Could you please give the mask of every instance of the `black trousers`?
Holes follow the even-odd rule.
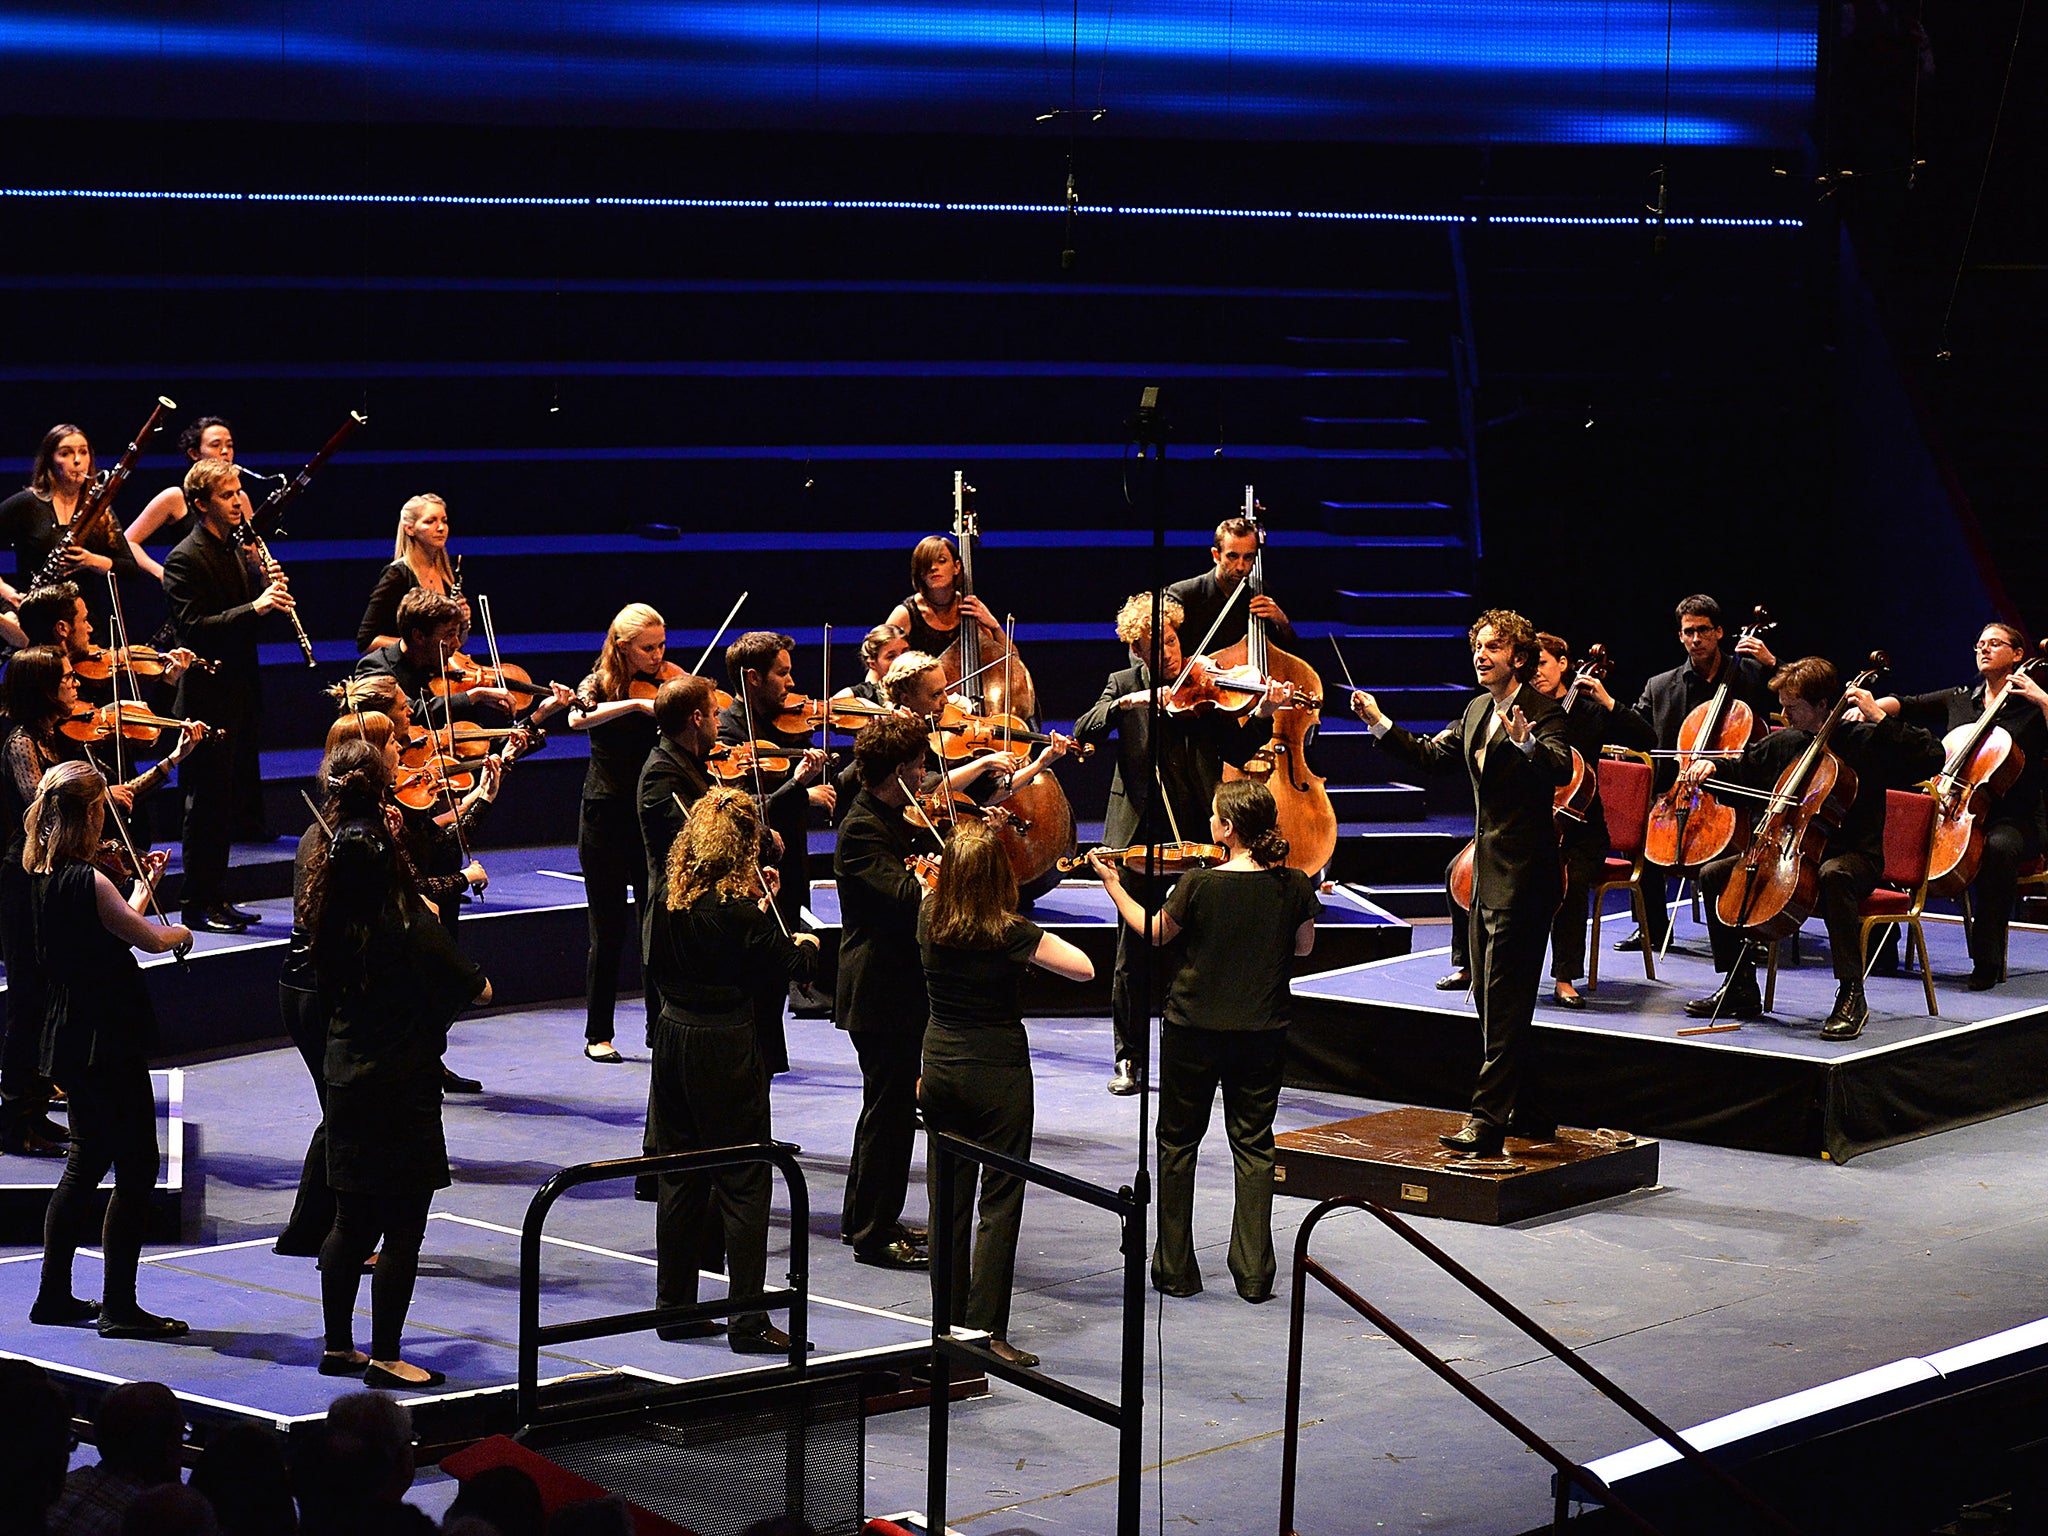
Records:
[[[1117,950],[1112,975],[1112,1017],[1115,1060],[1141,1065],[1150,1060],[1150,1018],[1159,1017],[1181,960],[1179,945],[1149,946],[1143,936],[1124,923],[1119,925]],[[1152,879],[1141,872],[1124,871],[1123,886],[1141,906],[1162,905],[1176,881],[1170,878]],[[1149,1009],[1137,973],[1141,967],[1149,967]],[[1148,890],[1157,892],[1154,902],[1147,901]]]
[[[261,773],[257,745],[260,704],[252,683],[248,690],[223,690],[209,696],[203,718],[226,734],[207,736],[178,769],[186,804],[182,835],[184,871],[183,910],[194,913],[224,900],[230,845],[235,836],[261,835],[263,821]]]
[[[318,1252],[334,1224],[336,1211],[335,1195],[328,1182],[325,1115],[327,1092],[323,1072],[328,1018],[316,992],[280,982],[279,1005],[286,1031],[309,1071],[322,1117],[311,1134],[291,1215],[275,1246],[279,1252],[301,1255]]]
[[[1471,1103],[1471,1117],[1487,1126],[1504,1129],[1512,1122],[1539,1127],[1549,1116],[1533,1024],[1535,997],[1554,910],[1538,906],[1496,909],[1476,902],[1469,921],[1468,942],[1472,959],[1475,1000],[1482,1030],[1483,1056]]]
[[[432,1196],[432,1190],[335,1191],[336,1217],[319,1254],[325,1349],[342,1354],[353,1349],[353,1315],[360,1286],[362,1267],[372,1251],[380,1252],[371,1283],[372,1328],[369,1355],[375,1361],[394,1361],[401,1358],[401,1335],[413,1292]]]
[[[154,1095],[146,1065],[139,1061],[129,1065],[87,1068],[66,1084],[71,1138],[67,1161],[46,1212],[40,1298],[56,1302],[70,1297],[75,1250],[91,1236],[94,1192],[111,1167],[115,1181],[100,1233],[104,1258],[103,1316],[113,1321],[136,1315],[136,1279],[143,1233],[159,1162]]]
[[[956,1164],[951,1220],[952,1286],[952,1323],[985,1330],[998,1339],[1007,1338],[1025,1182],[1015,1176],[968,1164]],[[1023,1160],[1030,1156],[1034,1115],[1033,1075],[1029,1063],[1005,1064],[927,1062],[920,1092],[926,1127]],[[940,1217],[931,1157],[927,1158],[927,1179],[931,1191],[934,1243]],[[974,1215],[977,1170],[980,1184],[980,1212],[978,1228]]]
[[[923,1021],[914,1028],[865,1029],[851,1034],[862,1072],[862,1107],[856,1126],[848,1172],[842,1231],[858,1252],[871,1252],[898,1238],[916,1132],[916,1085],[922,1061]]]
[[[1585,973],[1586,938],[1590,914],[1589,894],[1603,872],[1607,844],[1604,831],[1597,838],[1585,837],[1567,841],[1563,851],[1565,886],[1562,901],[1552,921],[1550,936],[1551,960],[1550,976],[1556,981],[1573,982]]]
[[[750,1009],[727,1015],[699,1015],[669,1007],[663,1011],[653,1028],[646,1148],[652,1155],[768,1142],[772,1136],[767,1074],[760,1057]],[[767,1164],[751,1163],[699,1173],[660,1176],[656,1201],[657,1307],[688,1306],[698,1301],[699,1270],[725,1265],[731,1297],[759,1296],[765,1288],[766,1252],[772,1179]],[[766,1312],[757,1310],[735,1313],[728,1324],[733,1336],[760,1335],[769,1324]]]
[[[1646,862],[1640,878],[1640,888],[1643,898],[1646,916],[1645,932],[1648,939],[1661,948],[1670,925],[1670,914],[1668,905],[1670,873],[1664,867]]]
[[[1840,983],[1861,982],[1863,960],[1859,931],[1859,903],[1877,887],[1881,873],[1880,862],[1860,853],[1847,852],[1824,860],[1820,867],[1818,907],[1828,934],[1834,975]],[[1744,949],[1741,933],[1721,922],[1717,902],[1742,856],[1731,855],[1705,865],[1700,875],[1700,889],[1706,905],[1715,969],[1727,971]],[[1763,954],[1761,942],[1752,949],[1752,957]]]
[[[1974,968],[1996,970],[2005,960],[2008,930],[2017,899],[2019,868],[2041,852],[2041,833],[2035,822],[1996,821],[1987,829],[1985,847],[1971,894],[1974,912],[1969,945]]]
[[[17,836],[0,857],[0,963],[4,963],[7,984],[4,1041],[0,1041],[0,1134],[10,1136],[39,1122],[47,1112],[51,1083],[39,1070],[41,1033],[44,1020],[46,988],[36,953],[30,877],[21,865],[22,840]]]
[[[1226,1262],[1240,1295],[1257,1298],[1270,1293],[1277,1268],[1271,1235],[1274,1153],[1273,1128],[1285,1057],[1286,1030],[1224,1031],[1163,1024],[1161,1034],[1157,1143],[1159,1171],[1156,1242],[1151,1267],[1154,1285],[1172,1292],[1201,1288],[1192,1232],[1192,1211],[1198,1150],[1207,1129],[1218,1086],[1222,1089],[1225,1129],[1234,1164],[1235,1184],[1232,1229]]]
[[[586,1041],[591,1044],[613,1039],[620,966],[628,936],[641,932],[640,915],[647,910],[647,855],[634,804],[630,798],[584,800],[580,810],[577,848],[586,888],[588,943],[586,966]],[[650,1007],[648,1019],[650,1032],[654,1015]],[[634,903],[629,911],[628,888]]]

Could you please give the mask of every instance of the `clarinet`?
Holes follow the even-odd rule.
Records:
[[[138,461],[143,449],[161,428],[161,417],[177,405],[167,397],[159,396],[156,406],[112,470],[103,472],[82,492],[62,538],[25,588],[24,592],[48,585],[60,578],[64,557],[80,543],[100,517],[110,511],[113,498]]]
[[[245,518],[235,525],[237,541],[252,552],[266,571],[275,564],[265,542]],[[312,644],[294,608],[287,614],[308,668],[318,666]]]

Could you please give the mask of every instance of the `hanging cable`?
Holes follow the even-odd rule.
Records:
[[[1939,329],[1939,337],[1935,360],[1946,363],[1951,360],[1950,327],[1969,253],[1981,212],[1985,192],[1998,141],[2026,18],[2027,0],[2021,0],[2001,90],[1965,235]]]

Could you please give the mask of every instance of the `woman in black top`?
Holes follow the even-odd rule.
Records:
[[[36,646],[14,654],[0,683],[9,725],[0,741],[0,826],[5,828],[5,852],[0,854],[0,960],[4,960],[7,980],[7,1020],[4,1046],[0,1046],[0,1153],[63,1156],[62,1133],[46,1117],[50,1082],[37,1068],[44,1014],[44,990],[36,955],[30,880],[22,861],[24,812],[36,795],[45,772],[58,763],[84,761],[86,748],[57,731],[57,723],[79,706],[77,680],[65,653],[55,646]],[[135,778],[108,791],[117,809],[126,814],[137,796],[160,785],[197,742],[200,727],[189,726],[172,753]]]
[[[663,894],[651,913],[647,964],[661,1010],[651,1029],[652,1061],[645,1150],[652,1154],[769,1142],[772,1136],[767,1071],[758,1047],[751,1000],[767,979],[779,988],[810,973],[818,943],[809,932],[788,936],[769,913],[774,871],[761,869],[761,823],[752,801],[740,791],[714,788],[696,802],[670,849]],[[724,1248],[731,1297],[759,1295],[764,1288],[771,1172],[755,1162],[698,1174],[661,1176],[656,1199],[657,1307],[696,1305],[698,1274]],[[765,1311],[733,1313],[727,1342],[738,1353],[784,1353],[791,1347],[787,1333],[770,1325]],[[664,1339],[703,1337],[721,1331],[716,1322],[663,1326]]]
[[[1284,865],[1287,849],[1271,792],[1252,780],[1222,783],[1213,801],[1210,840],[1229,851],[1223,865],[1184,874],[1153,921],[1150,936],[1155,945],[1186,936],[1161,1029],[1158,1122],[1158,1235],[1151,1268],[1155,1289],[1184,1297],[1202,1290],[1191,1225],[1196,1159],[1219,1082],[1236,1176],[1234,1219],[1227,1261],[1240,1297],[1256,1303],[1270,1299],[1276,1267],[1270,1228],[1274,1125],[1290,1011],[1290,959],[1311,952],[1320,905],[1309,877]],[[1089,859],[1126,922],[1141,935],[1147,931],[1146,914],[1120,883],[1118,867],[1096,852]]]
[[[140,915],[166,856],[153,851],[127,900],[90,862],[104,828],[109,790],[95,768],[75,761],[48,769],[26,814],[27,832],[20,862],[30,871],[38,958],[46,989],[41,1068],[66,1086],[72,1132],[68,1160],[46,1214],[42,1276],[29,1319],[41,1325],[96,1321],[103,1338],[172,1338],[188,1332],[187,1323],[144,1311],[137,1300],[136,1281],[145,1220],[157,1172],[156,1109],[147,1066],[157,1038],[154,1013],[132,950],[161,953],[192,942],[186,927],[153,925]],[[102,1226],[103,1293],[98,1305],[75,1297],[71,1289],[74,1252],[90,1233],[94,1192],[111,1167],[116,1180]]]
[[[360,1375],[368,1386],[400,1390],[433,1386],[445,1377],[401,1358],[400,1343],[433,1192],[451,1182],[441,1119],[441,1058],[451,1020],[462,1008],[490,1001],[490,984],[406,885],[398,849],[382,817],[343,822],[309,869],[307,911],[314,974],[329,1029],[323,1066],[329,1179],[337,1214],[319,1255],[326,1350],[318,1363],[322,1375]],[[372,1283],[370,1352],[354,1350],[352,1322],[363,1265],[381,1234],[383,1245]]]
[[[359,652],[365,653],[400,641],[397,607],[407,593],[423,586],[454,600],[460,614],[464,639],[468,635],[471,619],[469,606],[462,594],[456,570],[448,554],[449,524],[445,500],[428,492],[408,499],[401,508],[391,562],[383,569],[372,592],[355,638]]]
[[[279,981],[280,1010],[286,1032],[307,1066],[323,1117],[310,1137],[293,1210],[272,1251],[287,1256],[316,1257],[334,1223],[335,1199],[327,1178],[326,1089],[324,1073],[328,1020],[321,1002],[311,951],[310,899],[312,870],[325,855],[328,829],[348,820],[381,820],[389,796],[397,751],[389,736],[382,746],[361,735],[329,746],[317,777],[325,799],[320,816],[302,833],[294,863],[294,918],[288,954]]]
[[[1093,979],[1093,965],[1082,950],[1015,913],[1019,893],[1007,854],[994,834],[978,821],[961,819],[943,859],[935,892],[919,911],[919,943],[930,1008],[917,1095],[927,1127],[1020,1159],[1029,1158],[1034,1117],[1033,1079],[1020,997],[1022,977],[1033,964],[1074,982]],[[1007,1334],[1024,1183],[1013,1175],[982,1168],[978,1236],[974,1228],[975,1164],[957,1165],[951,1221],[951,1322],[989,1332],[995,1356],[1011,1365],[1036,1366],[1039,1357],[1009,1344]],[[941,1218],[928,1157],[934,1229]]]
[[[0,595],[11,608],[18,608],[29,584],[63,538],[83,494],[95,475],[95,459],[83,429],[65,422],[47,431],[35,455],[29,486],[0,503],[0,537],[14,552],[17,587],[0,580]],[[77,581],[96,625],[103,623],[109,606],[102,573],[113,570],[131,578],[137,570],[132,550],[111,517],[102,517],[68,553],[58,575]]]
[[[885,622],[903,631],[907,649],[938,657],[955,641],[964,615],[980,624],[991,642],[1002,642],[1002,626],[977,596],[961,596],[960,584],[964,569],[950,541],[936,534],[921,540],[912,552],[911,564],[914,592],[897,605]]]
[[[623,1061],[613,1042],[619,969],[628,933],[638,933],[638,915],[647,911],[646,854],[637,814],[637,777],[658,740],[650,688],[646,697],[633,697],[632,683],[653,680],[665,657],[666,630],[661,614],[647,604],[633,603],[616,614],[592,672],[582,680],[568,718],[569,728],[590,733],[590,759],[583,788],[577,848],[585,883],[589,940],[586,964],[586,1059],[612,1065]],[[628,914],[627,891],[633,892],[633,917]]]
[[[192,508],[184,493],[181,471],[178,481],[153,496],[123,532],[139,567],[160,584],[164,578],[164,568],[147,553],[146,540],[168,526],[173,545],[191,531]],[[207,457],[235,463],[235,447],[231,425],[223,418],[209,415],[196,418],[179,434],[178,445],[189,465]],[[251,473],[245,468],[242,472],[246,491]]]

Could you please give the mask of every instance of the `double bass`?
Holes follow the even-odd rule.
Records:
[[[1775,943],[1797,931],[1816,908],[1827,834],[1837,828],[1857,797],[1858,777],[1828,746],[1849,702],[1845,689],[1803,753],[1781,773],[1752,832],[1751,839],[1717,900],[1717,913],[1723,924]],[[1868,688],[1890,665],[1885,653],[1877,650],[1849,688]]]
[[[1649,863],[1669,868],[1692,869],[1718,858],[1733,845],[1741,832],[1742,820],[1735,809],[1717,800],[1703,785],[1683,785],[1683,771],[1695,755],[1732,756],[1745,748],[1757,728],[1754,714],[1746,703],[1732,696],[1731,685],[1736,663],[1731,655],[1724,664],[1721,680],[1711,698],[1691,711],[1682,724],[1677,745],[1681,778],[1653,802],[1646,830],[1644,856]],[[1766,609],[1756,606],[1751,622],[1738,632],[1738,640],[1756,637],[1776,626]]]
[[[1020,788],[1002,795],[997,802],[1010,814],[992,827],[1008,856],[1023,899],[1028,901],[1054,888],[1062,875],[1057,863],[1077,848],[1073,810],[1055,774],[1042,771]],[[1036,714],[1035,688],[1009,637],[995,655],[984,654],[982,626],[963,613],[956,638],[940,658],[949,694],[957,688],[966,696],[973,716],[1006,716],[1028,721]],[[957,469],[954,474],[954,532],[961,562],[961,598],[973,594],[973,559],[978,536],[978,516],[973,505],[974,489]],[[987,724],[1014,739],[1021,733],[1005,732],[991,718]]]
[[[1994,803],[2009,790],[2025,767],[2026,756],[2004,729],[1991,723],[2010,695],[2002,688],[1995,698],[1987,687],[1985,704],[1977,722],[1952,729],[1944,738],[1945,767],[1927,786],[1937,803],[1929,870],[1928,893],[1943,896],[1961,894],[1976,878],[1985,848],[1985,822]],[[2014,672],[2038,673],[2048,669],[2048,642],[2042,642],[2043,656],[2021,662]]]
[[[1336,849],[1339,825],[1323,779],[1312,771],[1305,752],[1319,725],[1322,681],[1311,665],[1269,641],[1265,618],[1248,613],[1246,638],[1216,653],[1213,660],[1228,674],[1248,680],[1253,677],[1293,684],[1294,699],[1273,716],[1271,739],[1241,769],[1225,763],[1223,780],[1247,778],[1264,782],[1276,799],[1279,830],[1289,843],[1286,864],[1316,879],[1328,865]],[[1263,594],[1264,531],[1253,486],[1246,485],[1242,515],[1255,529],[1257,548],[1251,573],[1246,577],[1248,597]]]

